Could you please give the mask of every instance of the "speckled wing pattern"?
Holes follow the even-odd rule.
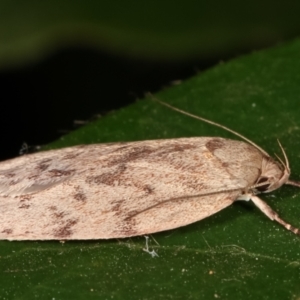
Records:
[[[244,142],[212,137],[199,137],[110,144],[101,144],[78,146],[27,155],[0,163],[0,239],[17,240],[41,240],[98,239],[120,238],[148,234],[175,228],[192,223],[207,217],[230,205],[242,191],[254,184],[259,177],[263,156],[256,148]]]

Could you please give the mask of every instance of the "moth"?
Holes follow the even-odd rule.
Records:
[[[275,161],[261,148],[246,138],[224,126],[180,110],[165,103],[160,103],[180,112],[228,130],[244,140],[240,141],[215,137],[198,137],[139,141],[126,143],[83,145],[25,155],[0,163],[0,240],[75,240],[123,238],[144,235],[176,228],[201,220],[214,214],[238,200],[252,201],[267,217],[276,221],[292,232],[299,235],[300,230],[281,219],[271,207],[256,195],[260,193],[268,193],[286,184],[300,187],[300,183],[289,180],[290,170],[288,159],[280,144],[285,161]]]

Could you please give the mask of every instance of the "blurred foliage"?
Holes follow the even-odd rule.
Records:
[[[24,63],[45,56],[55,48],[77,44],[86,45],[118,54],[150,59],[169,60],[177,60],[201,58],[203,59],[224,57],[241,51],[260,48],[297,35],[300,31],[299,14],[300,2],[294,1],[273,1],[267,0],[242,2],[237,0],[219,1],[204,1],[188,0],[184,2],[180,1],[137,1],[133,0],[123,1],[97,1],[93,0],[61,1],[57,0],[45,1],[31,0],[27,1],[0,1],[0,67]]]

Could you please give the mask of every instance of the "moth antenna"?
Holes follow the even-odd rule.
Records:
[[[225,126],[220,124],[198,116],[185,111],[175,107],[154,97],[150,94],[153,100],[171,109],[180,113],[207,123],[223,129],[239,137],[253,146],[263,153],[265,155],[268,157],[270,157],[268,153],[252,141],[235,131]]]
[[[285,168],[288,172],[290,175],[290,170],[289,163],[288,159],[283,147],[282,146],[278,138],[277,141],[279,145],[284,156],[285,162],[285,163],[276,155],[277,157],[281,163]]]
[[[285,159],[285,163],[276,155],[279,160],[281,163],[285,168],[287,170],[288,174],[290,174],[290,170],[289,163],[288,159],[283,147],[282,146],[279,140],[277,139],[279,145],[283,154]],[[300,182],[289,180],[284,184],[295,186],[300,188]]]
[[[282,159],[275,153],[274,154],[279,161],[281,165],[283,165],[286,170],[286,166]]]

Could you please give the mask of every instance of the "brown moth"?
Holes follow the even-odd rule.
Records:
[[[272,220],[276,221],[295,234],[300,234],[300,231],[281,219],[275,211],[256,195],[260,193],[270,192],[285,184],[300,186],[300,184],[289,180],[290,170],[288,160],[281,146],[285,159],[284,163],[275,161],[261,148],[242,136],[223,126],[177,109],[165,103],[161,103],[180,112],[223,128],[243,138],[246,142],[214,137],[199,137],[141,141],[125,143],[84,145],[26,155],[0,163],[0,239],[15,240],[53,240],[122,238],[149,234],[179,227],[198,221],[216,213],[238,200],[252,200],[257,207]]]

